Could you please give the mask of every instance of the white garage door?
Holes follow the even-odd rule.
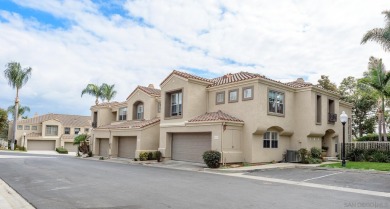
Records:
[[[35,150],[38,151],[54,151],[55,149],[55,140],[28,140],[27,149],[31,151]]]
[[[109,145],[109,139],[99,139],[99,156],[103,156],[108,157]]]
[[[202,156],[204,152],[211,149],[211,133],[175,133],[172,137],[172,159],[175,160],[204,163]]]
[[[73,142],[65,142],[64,144],[64,148],[68,150],[68,152],[77,152],[78,145],[77,147],[77,145],[73,145]]]
[[[134,158],[135,156],[136,147],[137,139],[136,137],[120,137],[118,143],[118,157],[127,158]]]

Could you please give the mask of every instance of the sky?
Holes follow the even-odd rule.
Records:
[[[104,83],[113,84],[118,92],[114,100],[123,102],[137,85],[153,84],[158,87],[162,80],[174,70],[179,70],[209,78],[213,78],[229,73],[244,71],[262,74],[270,78],[284,82],[295,80],[300,77],[311,83],[316,84],[321,75],[328,75],[331,81],[338,84],[348,76],[360,77],[367,68],[369,57],[373,56],[383,59],[384,64],[390,67],[390,52],[385,52],[375,41],[360,45],[361,38],[368,30],[385,26],[385,20],[381,12],[390,9],[389,0],[280,0],[276,1],[260,0],[202,0],[198,1],[178,0],[160,1],[146,0],[142,1],[134,0],[42,0],[38,1],[24,0],[0,0],[0,108],[6,108],[14,103],[16,91],[10,87],[3,74],[6,64],[12,61],[20,62],[22,66],[32,68],[32,77],[20,92],[20,101],[21,105],[30,107],[31,111],[27,115],[31,118],[36,112],[40,115],[50,113],[90,115],[90,106],[94,104],[95,98],[88,95],[81,96],[81,92],[89,83],[100,84]]]

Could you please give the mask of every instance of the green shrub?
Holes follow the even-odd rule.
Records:
[[[56,151],[61,154],[68,154],[68,150],[62,147],[58,147],[57,149],[56,147]]]
[[[138,161],[138,159],[136,158],[134,158],[134,161]]]
[[[372,134],[368,134],[364,136],[357,138],[356,141],[378,141],[378,134],[374,133],[370,133]],[[388,134],[387,137],[390,138],[390,134]],[[382,142],[384,138],[382,135],[381,139],[382,137]]]
[[[148,152],[147,160],[153,160],[154,159],[153,154],[153,152]]]
[[[88,153],[88,157],[92,157],[93,155],[92,151],[89,151]]]
[[[307,158],[309,157],[309,152],[306,148],[302,148],[298,150],[298,154],[300,159],[300,162],[304,163],[307,162]]]
[[[369,156],[369,161],[372,162],[381,162],[385,163],[389,162],[389,158],[384,152],[378,151]]]
[[[319,158],[315,158],[311,156],[309,156],[306,160],[307,163],[305,164],[318,164],[322,163],[322,160]]]
[[[155,153],[157,162],[161,162],[162,153],[160,151],[156,151]]]
[[[102,156],[98,159],[100,160],[104,160],[104,157]]]
[[[347,156],[346,156],[348,160],[355,161],[361,161],[365,160],[365,151],[362,149],[358,149],[356,148],[354,149],[350,152],[349,152]]]
[[[205,163],[209,168],[218,168],[220,165],[221,153],[217,151],[212,150],[204,152],[203,156],[202,156]]]
[[[310,151],[311,155],[312,158],[316,159],[320,159],[321,157],[321,152],[322,150],[318,148],[314,147],[312,147]]]
[[[139,157],[140,161],[146,161],[148,158],[148,152],[140,152]]]

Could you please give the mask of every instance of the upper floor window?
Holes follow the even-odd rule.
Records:
[[[243,95],[242,101],[243,99],[243,101],[248,100],[252,100],[253,98],[253,91],[254,87],[252,86],[250,87],[245,87],[242,89]]]
[[[143,103],[139,103],[141,104],[138,104],[136,110],[137,108],[136,113],[136,119],[138,120],[142,120],[144,117],[144,107]]]
[[[236,102],[238,102],[238,89],[233,89],[235,90],[230,90],[229,93],[229,103]]]
[[[216,104],[224,104],[225,102],[225,93],[224,91],[222,92],[217,92],[216,95]]]
[[[32,126],[31,129],[33,130],[37,130],[37,126]]]
[[[45,132],[47,136],[58,136],[58,126],[54,125],[47,125],[46,128],[46,132]]]
[[[157,111],[159,114],[161,111],[161,102],[158,102]]]
[[[268,109],[269,113],[284,114],[284,93],[272,90],[269,90],[268,97],[269,102],[268,103]]]
[[[70,128],[69,127],[65,127],[64,130],[64,134],[70,134]]]
[[[331,123],[335,123],[337,120],[337,114],[335,114],[335,101],[331,99],[329,99],[328,102],[328,122]]]
[[[278,133],[276,132],[266,132],[265,134],[264,132],[263,141],[263,148],[278,148]]]
[[[181,116],[182,114],[182,96],[182,92],[175,92],[177,93],[172,93],[170,96],[170,106],[171,112],[170,116]]]
[[[316,122],[317,124],[321,124],[321,115],[322,111],[320,110],[322,110],[321,99],[321,95],[317,95],[316,98]]]
[[[80,128],[74,128],[74,134],[77,135],[80,133]]]
[[[24,130],[30,130],[30,126],[29,125],[25,125],[24,128]]]
[[[17,128],[19,130],[23,130],[23,125],[18,125]]]
[[[119,109],[119,114],[118,119],[119,121],[126,120],[127,118],[127,108],[125,107]]]

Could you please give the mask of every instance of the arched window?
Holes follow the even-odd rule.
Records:
[[[137,101],[139,102],[134,103],[133,108],[133,119],[136,120],[143,120],[144,118],[144,103],[140,101]]]

